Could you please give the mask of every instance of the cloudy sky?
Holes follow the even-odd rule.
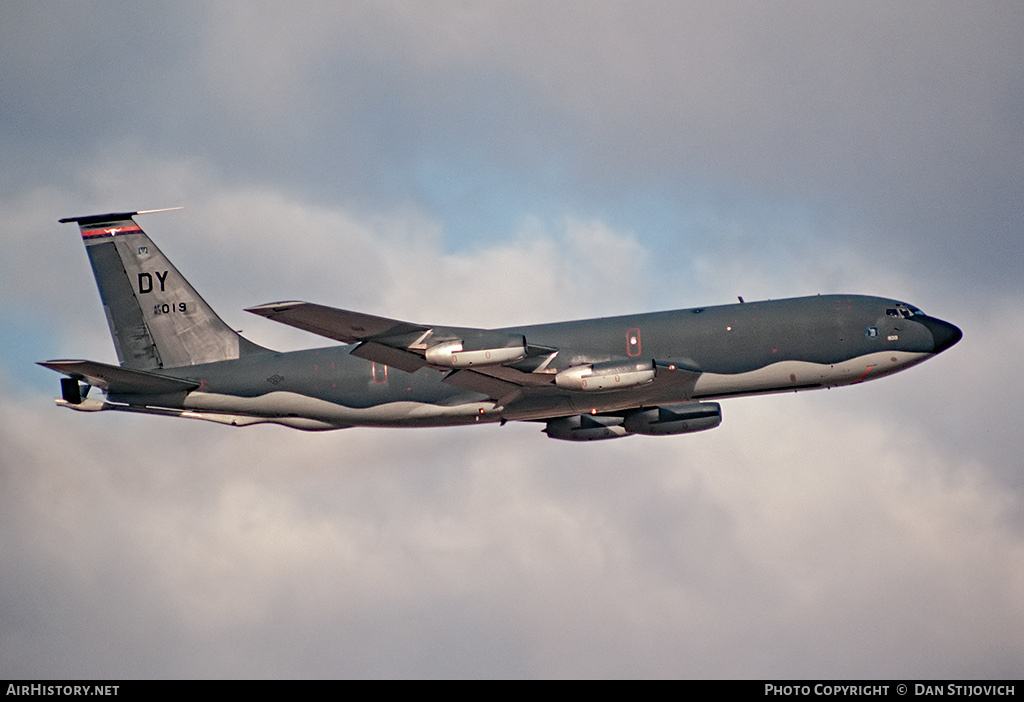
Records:
[[[117,677],[1019,677],[1024,656],[1024,476],[1020,353],[1024,345],[1024,4],[1000,2],[373,2],[12,2],[0,3],[0,297],[0,676],[20,678]],[[505,325],[830,292],[892,295],[961,326],[966,337],[948,353],[895,377],[846,389],[725,401],[723,426],[700,435],[575,444],[548,440],[536,424],[421,430],[356,429],[312,435],[277,427],[234,428],[142,416],[80,415],[53,406],[59,378],[33,361],[64,357],[116,361],[78,231],[59,217],[174,206],[186,209],[142,218],[143,226],[227,321],[258,343],[284,350],[322,344],[322,339],[245,314],[244,307],[279,299],[302,299],[399,318],[468,326]]]

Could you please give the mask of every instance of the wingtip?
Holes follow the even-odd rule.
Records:
[[[262,316],[266,316],[284,311],[299,306],[309,304],[301,301],[282,301],[278,302],[266,303],[247,308],[243,311]]]
[[[61,369],[63,368],[87,362],[82,359],[54,359],[51,360],[36,362],[37,365],[59,372],[65,372]]]

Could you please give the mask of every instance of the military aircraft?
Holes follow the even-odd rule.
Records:
[[[264,303],[246,311],[334,340],[343,344],[286,353],[266,349],[240,336],[215,314],[133,219],[153,210],[61,218],[60,223],[78,223],[99,290],[120,365],[84,360],[53,360],[39,364],[64,374],[58,406],[89,412],[110,410],[199,419],[237,426],[270,423],[305,430],[328,430],[358,426],[425,427],[516,421],[544,422],[548,437],[576,441],[696,432],[720,425],[720,398],[853,385],[904,370],[954,345],[963,335],[958,328],[897,300],[859,295],[827,295],[696,308],[509,328],[485,329],[414,323],[300,301]],[[88,395],[97,386],[104,396]]]

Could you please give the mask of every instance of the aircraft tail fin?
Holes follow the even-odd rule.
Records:
[[[223,322],[162,253],[132,218],[141,212],[123,212],[60,219],[61,223],[75,222],[79,225],[101,297],[120,365],[125,368],[148,371],[234,359],[246,354],[267,351],[261,347],[245,339]]]

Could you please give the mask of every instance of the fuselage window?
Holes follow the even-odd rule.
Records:
[[[917,316],[923,316],[924,313],[916,307],[912,307],[908,305],[901,305],[897,307],[886,309],[886,315],[892,317],[905,319]]]
[[[373,381],[378,384],[383,384],[387,382],[387,366],[383,364],[379,364],[375,362],[372,362],[372,373]]]

